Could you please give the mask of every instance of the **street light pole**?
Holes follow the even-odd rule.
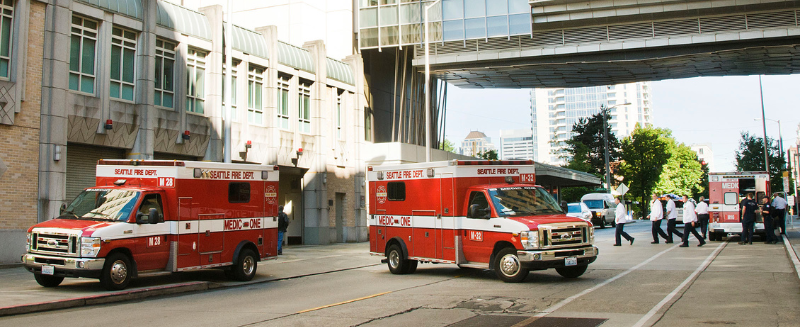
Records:
[[[601,104],[601,111],[603,114],[603,123],[604,145],[604,156],[605,160],[606,180],[607,187],[606,188],[608,193],[611,193],[610,180],[610,163],[608,144],[608,136],[607,115],[609,110],[615,108],[619,106],[629,105],[632,103],[623,103],[625,104],[620,104],[609,107],[605,107],[605,106]]]
[[[763,97],[763,88],[760,74],[759,76],[760,98],[761,98],[762,120],[762,125],[764,137],[763,140],[765,163],[765,169],[769,176],[770,172],[769,163],[768,150],[767,141],[766,126],[766,122],[764,106]]]
[[[425,7],[424,19],[425,27],[425,83],[424,87],[425,101],[425,122],[426,138],[425,142],[426,152],[426,162],[431,162],[431,138],[430,95],[429,91],[430,87],[430,70],[429,47],[430,39],[429,16],[429,10],[442,0],[437,0]]]

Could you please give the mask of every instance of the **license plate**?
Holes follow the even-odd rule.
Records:
[[[577,264],[577,258],[573,257],[567,257],[569,258],[565,258],[565,266],[576,266]]]
[[[55,267],[51,265],[46,265],[42,266],[42,274],[45,275],[54,275],[54,269]]]

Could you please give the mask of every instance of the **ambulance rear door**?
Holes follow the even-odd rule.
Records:
[[[440,180],[441,206],[436,225],[436,232],[437,258],[445,260],[456,261],[455,251],[455,228],[454,217],[455,207],[454,194],[454,177],[452,173],[442,173]]]

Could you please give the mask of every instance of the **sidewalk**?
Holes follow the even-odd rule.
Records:
[[[128,289],[121,291],[105,291],[96,279],[66,278],[62,284],[55,288],[43,288],[34,280],[33,275],[21,267],[0,269],[0,317],[4,316],[133,300],[178,293],[202,291],[213,289],[245,286],[253,284],[353,269],[380,264],[380,257],[369,256],[369,243],[348,243],[319,246],[293,246],[284,248],[284,254],[275,260],[264,261],[259,263],[256,276],[252,281],[246,282],[229,281],[223,274],[222,270],[209,270],[171,274],[172,275],[133,279]]]

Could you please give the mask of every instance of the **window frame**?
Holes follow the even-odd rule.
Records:
[[[229,182],[228,187],[228,203],[249,203],[252,198],[252,190],[251,186],[249,182]],[[235,189],[240,193],[233,193],[234,189],[232,188],[235,186],[246,186],[246,199],[241,199],[244,194],[241,189]],[[238,199],[233,198],[234,195],[238,195]]]
[[[264,86],[264,75],[265,69],[251,64],[248,68],[248,123],[255,125],[264,125],[263,108],[264,101],[263,100],[264,94],[263,90]],[[258,115],[258,121],[254,118]]]
[[[277,86],[276,105],[277,117],[278,121],[276,125],[282,130],[290,130],[289,101],[289,92],[290,86],[288,78],[280,77],[279,75]]]
[[[336,116],[335,124],[336,130],[336,139],[340,141],[345,139],[344,131],[343,128],[344,122],[343,103],[344,91],[339,91],[341,92],[337,92],[335,112]]]
[[[238,73],[238,68],[241,61],[234,58],[232,59],[231,76],[232,74],[231,86],[231,103],[230,107],[232,111],[231,112],[231,121],[235,122],[238,121],[237,110],[238,109],[237,102],[237,95]],[[226,68],[227,66],[225,60],[223,60],[222,71],[222,85],[221,87],[222,91],[221,98],[222,98],[221,102],[223,106],[222,115],[224,121],[225,115],[226,106],[224,93],[225,91],[225,81],[227,69]]]
[[[177,54],[178,42],[159,38],[157,38],[156,43],[155,68],[154,71],[155,76],[154,97],[154,105],[161,108],[166,108],[175,109],[175,76],[175,69],[177,61]],[[171,81],[170,82],[165,69],[167,61],[172,61]],[[164,97],[168,94],[172,95],[171,106],[164,105]],[[170,89],[167,89],[167,81],[169,81]],[[172,45],[171,49],[167,48],[167,44]],[[158,99],[158,103],[156,103],[156,99]]]
[[[205,99],[206,93],[205,91],[206,59],[209,53],[207,51],[190,47],[187,52],[186,65],[186,92],[185,99],[187,105],[185,109],[187,112],[200,115],[205,115]],[[198,82],[196,79],[193,84],[189,77],[193,76],[198,77],[197,73],[199,69],[202,69],[202,75],[198,75],[203,79]],[[201,93],[198,90],[197,84],[201,84],[202,88]],[[203,105],[199,112],[198,109],[198,103]],[[192,90],[193,85],[194,87],[194,93]]]
[[[12,57],[14,42],[14,0],[4,0],[0,2],[0,36],[5,36],[6,39],[4,43],[0,37],[0,79],[5,80],[9,80],[11,77],[12,63]],[[7,25],[8,29],[3,29]],[[5,74],[3,74],[3,69],[5,69]],[[7,2],[11,5],[6,4]]]
[[[133,30],[117,26],[112,26],[112,31],[110,67],[109,75],[110,79],[109,86],[109,96],[114,99],[130,102],[135,102],[136,62],[136,52],[138,40],[138,32]],[[131,72],[130,81],[125,81],[125,61],[128,57],[126,54],[126,50],[132,51],[131,66]],[[130,95],[130,99],[123,98],[125,85],[131,88]],[[118,61],[114,61],[114,53],[116,47],[120,49]],[[115,79],[113,75],[115,65],[119,65],[116,67],[119,79]],[[113,94],[114,84],[118,84],[117,95]],[[128,38],[128,33],[133,34],[133,38]],[[119,36],[114,33],[117,31],[121,31]]]
[[[311,134],[311,108],[310,104],[311,96],[311,85],[304,82],[298,83],[298,132],[305,134]]]
[[[406,201],[406,191],[405,182],[399,181],[394,182],[387,182],[387,199],[390,201]]]
[[[97,91],[97,78],[96,74],[98,37],[100,24],[99,21],[87,18],[77,15],[71,15],[70,51],[70,55],[68,79],[72,79],[74,75],[77,79],[76,89],[72,87],[72,83],[68,83],[68,89],[72,91],[90,95],[95,95]],[[90,40],[94,42],[92,49],[92,55],[91,72],[84,72],[85,62],[85,58],[84,53],[86,40]],[[73,70],[72,64],[73,46],[73,38],[78,36],[78,40],[77,70]],[[84,79],[91,79],[91,92],[87,92],[82,88]],[[95,24],[95,29],[85,25],[87,21]],[[76,24],[76,20],[80,20],[80,24]]]

